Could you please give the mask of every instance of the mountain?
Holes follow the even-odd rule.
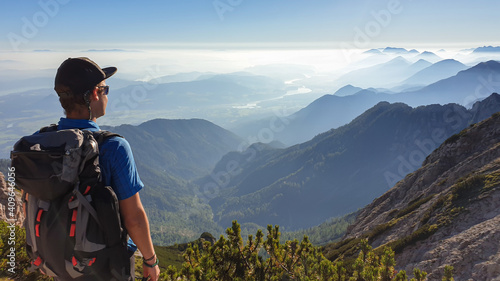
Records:
[[[472,106],[471,110],[470,110],[473,115],[471,123],[477,123],[482,120],[486,119],[491,115],[489,114],[496,111],[500,106],[500,95],[496,93],[493,93],[492,95],[481,102],[477,102]]]
[[[125,125],[115,127],[101,126],[105,129],[119,134],[125,137],[134,149],[134,154],[137,161],[148,165],[177,177],[188,180],[195,178],[210,172],[211,168],[217,163],[223,155],[231,151],[236,150],[242,141],[239,137],[224,129],[208,121],[199,119],[179,120],[157,119],[145,122],[137,126]]]
[[[197,119],[185,120],[175,120],[155,119],[136,126],[124,125],[113,127],[102,126],[102,128],[119,134],[125,137],[132,147],[138,170],[145,187],[140,194],[143,203],[150,219],[152,236],[156,244],[163,245],[186,241],[205,231],[219,234],[222,230],[213,223],[210,206],[198,200],[196,196],[200,190],[189,181],[209,172],[224,154],[237,149],[242,142],[240,138],[216,125],[204,120]]]
[[[397,268],[410,272],[416,267],[429,273],[428,280],[438,280],[445,265],[454,266],[454,280],[499,280],[500,274],[500,250],[498,243],[500,236],[500,168],[500,113],[496,113],[488,119],[476,124],[449,138],[426,158],[420,169],[407,176],[388,191],[361,210],[354,224],[350,226],[341,244],[325,246],[325,253],[330,258],[341,254],[340,245],[345,249],[350,245],[356,245],[360,239],[367,238],[372,247],[390,246],[396,251]]]
[[[483,62],[465,70],[461,71],[456,75],[446,79],[441,80],[416,91],[411,91],[398,94],[398,100],[406,103],[412,106],[422,105],[424,100],[427,104],[432,103],[444,104],[449,102],[470,106],[475,102],[490,95],[491,93],[500,91],[500,83],[496,82],[500,80],[500,63],[497,61],[492,61]]]
[[[371,54],[378,55],[382,54],[381,50],[377,49],[369,49],[371,50],[364,51],[363,54]]]
[[[336,91],[336,92],[332,95],[341,97],[345,96],[349,96],[361,91],[362,90],[364,89],[357,87],[356,87],[349,84],[343,87]]]
[[[489,53],[500,52],[500,46],[482,46],[484,47],[479,47],[473,50],[473,53]]]
[[[414,57],[414,59],[418,60],[423,59],[432,62],[437,62],[442,60],[442,58],[437,55],[433,53],[428,51],[425,51],[421,53]]]
[[[433,64],[421,70],[409,78],[400,83],[402,84],[411,85],[428,85],[436,82],[440,80],[448,78],[455,75],[460,71],[467,69],[468,67],[460,62],[452,59],[446,59]]]
[[[432,65],[432,63],[424,59],[419,59],[419,60],[412,64],[407,68],[407,72],[410,73],[417,73],[422,70]]]
[[[388,54],[395,54],[399,55],[404,54],[408,54],[409,52],[408,50],[404,48],[391,47],[387,47],[383,49],[382,52]]]
[[[288,230],[308,227],[319,224],[328,218],[348,213],[367,204],[409,173],[418,168],[427,155],[448,137],[468,126],[473,114],[463,107],[455,104],[422,106],[415,109],[400,103],[392,104],[381,102],[346,125],[319,135],[307,142],[284,149],[272,149],[264,145],[250,146],[245,152],[228,154],[216,166],[212,173],[196,182],[200,186],[214,191],[207,198],[214,212],[214,220],[221,225],[227,225],[236,218],[240,223],[254,223],[259,225],[278,224]],[[493,112],[499,111],[500,107],[496,107]]]
[[[346,124],[380,101],[401,102],[414,107],[423,105],[455,103],[470,107],[477,101],[484,99],[494,92],[500,92],[500,84],[495,81],[500,81],[500,63],[496,61],[487,61],[461,71],[455,75],[423,87],[418,87],[394,94],[384,90],[367,89],[358,91],[354,94],[342,96],[332,95],[325,95],[314,101],[304,108],[292,114],[286,114],[282,113],[256,121],[246,123],[241,126],[231,128],[232,131],[241,136],[252,136],[255,141],[266,142],[270,140],[278,140],[287,145],[292,145],[304,142],[323,132]],[[422,77],[429,80],[434,75],[445,75],[449,71],[460,68],[461,64],[452,60],[444,60],[424,69],[416,78]],[[360,88],[348,85],[337,91],[342,94],[350,94]],[[266,137],[257,137],[267,131]]]
[[[361,90],[353,95],[344,96],[330,95],[325,95],[315,100],[310,104],[304,108],[290,115],[286,115],[281,112],[275,112],[275,115],[255,121],[246,123],[237,127],[231,129],[231,131],[254,142],[262,142],[267,143],[271,141],[279,141],[289,146],[308,141],[318,134],[346,124],[382,100],[388,99],[390,95],[378,92],[373,89]],[[359,88],[346,86],[338,91],[345,93],[354,91]]]
[[[390,61],[373,66],[355,70],[343,75],[339,77],[337,82],[343,84],[354,84],[363,87],[387,87],[403,80],[430,65],[430,63],[425,60],[420,60],[413,64],[401,56],[396,57],[390,60]]]

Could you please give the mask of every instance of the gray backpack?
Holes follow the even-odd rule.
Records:
[[[11,156],[11,166],[16,168],[16,184],[23,192],[23,199],[26,216],[25,222],[27,251],[32,260],[32,269],[37,269],[44,274],[66,280],[127,280],[131,279],[130,272],[130,256],[127,251],[127,234],[120,217],[118,200],[111,187],[102,185],[99,163],[99,145],[107,138],[118,135],[105,131],[94,132],[77,129],[57,130],[56,124],[41,129],[39,133],[21,138],[14,146]]]

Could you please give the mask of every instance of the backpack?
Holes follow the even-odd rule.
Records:
[[[121,221],[118,199],[112,188],[102,183],[99,162],[99,146],[104,140],[117,135],[106,131],[92,132],[88,130],[73,129],[57,130],[57,125],[41,128],[39,133],[21,138],[14,146],[11,156],[12,165],[16,170],[16,184],[23,192],[23,205],[25,209],[26,250],[32,261],[32,271],[37,269],[44,274],[66,280],[91,280],[90,276],[101,278],[109,276],[101,280],[130,280],[130,255],[127,251],[127,233]]]

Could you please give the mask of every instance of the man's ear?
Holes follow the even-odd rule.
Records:
[[[99,92],[99,90],[96,86],[91,93],[90,96],[90,101],[98,101],[99,99],[98,90]]]

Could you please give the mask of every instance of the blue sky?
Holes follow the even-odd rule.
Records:
[[[390,0],[378,1],[356,0],[162,0],[147,1],[45,0],[34,1],[2,0],[0,7],[0,51],[14,50],[21,51],[50,49],[121,48],[139,48],[173,46],[191,46],[195,47],[212,46],[222,47],[239,46],[261,47],[270,46],[288,47],[301,46],[319,47],[324,46],[341,48],[348,46],[363,48],[383,47],[389,45],[401,47],[426,46],[447,46],[470,47],[499,44],[498,32],[500,28],[498,17],[500,1],[488,0],[471,1],[467,0]]]

